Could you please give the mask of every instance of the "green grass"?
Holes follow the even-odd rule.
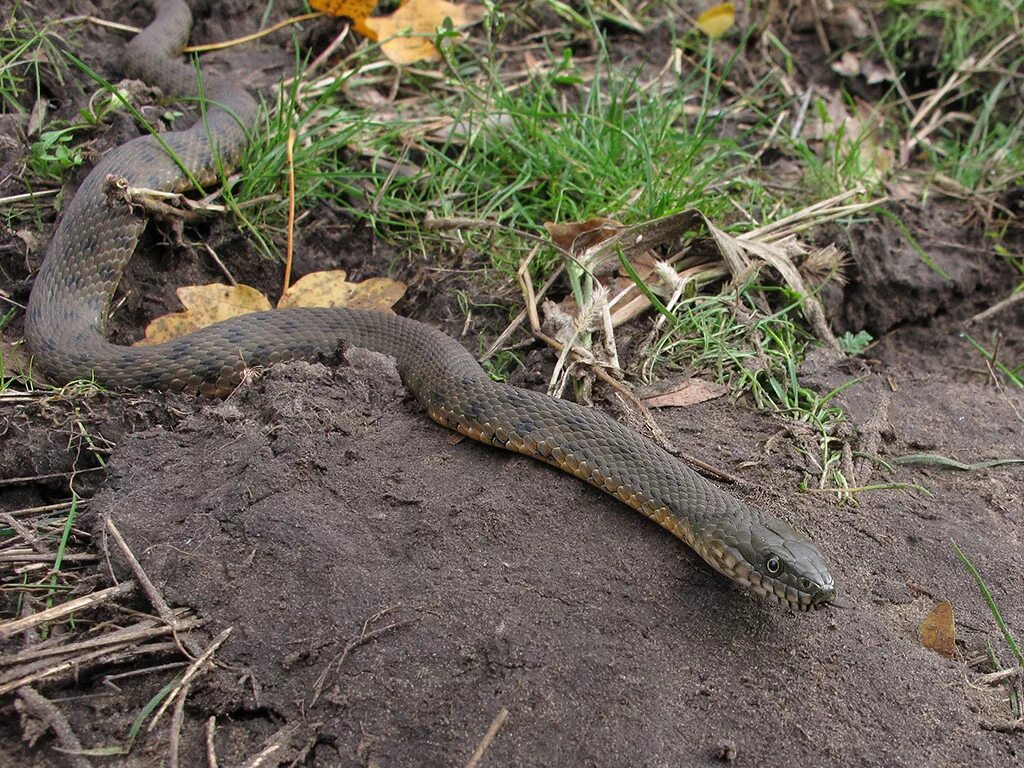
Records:
[[[1016,363],[1006,363],[998,358],[995,348],[990,349],[966,333],[964,337],[991,367],[994,372],[998,372],[1010,383],[1019,388],[1024,389],[1024,362]]]
[[[431,258],[467,247],[487,255],[487,265],[511,275],[534,244],[521,233],[546,237],[541,224],[607,216],[632,224],[694,206],[729,232],[785,215],[821,198],[859,187],[870,188],[878,172],[865,149],[865,136],[850,137],[837,125],[823,150],[782,140],[781,145],[807,162],[812,183],[790,189],[773,184],[770,174],[759,175],[756,159],[780,114],[794,108],[793,98],[783,94],[769,72],[738,96],[722,89],[733,64],[727,49],[714,48],[696,31],[685,31],[675,43],[703,63],[687,74],[655,80],[637,68],[616,63],[605,31],[584,15],[577,19],[597,52],[577,60],[564,35],[532,52],[541,65],[531,72],[501,51],[493,30],[450,48],[442,66],[405,69],[395,102],[376,108],[355,108],[346,94],[393,87],[395,77],[374,46],[366,44],[330,71],[288,88],[255,138],[237,195],[240,201],[276,197],[252,218],[278,233],[283,222],[285,169],[282,149],[289,127],[297,129],[296,159],[297,205],[301,212],[322,201],[347,209],[401,249]],[[479,221],[480,227],[462,226],[458,232],[423,227],[427,217]],[[534,276],[540,282],[554,266],[554,253],[541,253]]]
[[[798,369],[808,350],[817,342],[808,332],[800,315],[803,300],[787,289],[748,281],[745,285],[712,296],[693,295],[683,299],[668,312],[671,320],[644,357],[644,378],[651,378],[656,370],[679,370],[708,377],[730,386],[735,396],[746,396],[758,410],[774,413],[807,429],[818,451],[812,455],[800,446],[817,477],[813,485],[819,488],[847,489],[849,484],[839,465],[846,416],[842,410],[831,402],[840,391],[856,383],[857,378],[832,391],[822,393],[801,384]]]
[[[988,585],[978,570],[954,540],[952,546],[956,555],[974,580],[995,622],[1001,633],[1013,659],[1011,663],[1020,669],[1024,669],[1024,651],[1013,632],[1005,620]],[[1010,685],[1008,689],[1014,719],[1020,719],[1024,714],[1024,703],[1020,700],[1014,687]],[[993,648],[990,656],[997,670],[1003,668],[1003,663]]]
[[[502,55],[494,35],[501,33],[500,18],[475,39],[449,48],[441,67],[406,69],[394,103],[362,109],[347,96],[393,84],[393,72],[368,43],[321,75],[298,79],[284,90],[254,134],[233,199],[264,254],[275,254],[284,238],[287,169],[285,146],[289,130],[295,130],[296,206],[300,213],[322,203],[348,210],[408,256],[443,264],[455,254],[476,253],[478,266],[512,276],[539,237],[545,240],[544,221],[571,222],[604,215],[631,225],[693,207],[727,231],[739,232],[764,221],[780,218],[820,198],[868,183],[862,138],[845,136],[841,125],[822,151],[800,143],[800,154],[819,181],[783,194],[756,173],[755,159],[780,112],[794,106],[767,75],[740,98],[721,91],[721,83],[731,75],[731,60],[695,31],[685,32],[677,43],[704,65],[663,88],[614,62],[605,33],[586,13],[576,20],[597,52],[578,61],[569,48],[537,47],[534,54],[544,65],[529,73]],[[800,316],[802,298],[769,285],[749,283],[736,295],[693,295],[672,311],[678,315],[652,361],[710,372],[759,407],[811,426],[822,449],[812,462],[821,484],[847,484],[837,467],[837,425],[844,418],[829,394],[819,395],[800,384],[797,369],[811,339]],[[532,276],[539,284],[562,262],[555,249],[545,249],[534,259]],[[569,275],[579,304],[586,302],[588,277],[568,263]],[[451,230],[423,226],[427,217],[480,223]],[[514,357],[490,363],[501,377]],[[748,315],[741,321],[733,309],[738,301]]]
[[[683,28],[674,42],[692,64],[687,74],[658,81],[615,62],[607,21],[629,28],[636,20],[621,14],[614,4],[585,3],[578,7],[547,0],[536,5],[556,11],[568,24],[531,51],[540,66],[524,70],[521,56],[507,57],[498,40],[514,24],[529,25],[529,6],[505,14],[496,8],[474,38],[448,46],[441,65],[405,68],[400,82],[375,45],[366,42],[327,71],[296,79],[266,111],[246,155],[238,184],[223,194],[262,253],[277,256],[285,238],[288,133],[295,130],[296,203],[300,216],[322,203],[349,211],[408,257],[442,264],[469,254],[474,266],[511,276],[544,232],[543,223],[606,216],[631,224],[694,207],[725,231],[738,232],[782,217],[821,198],[854,188],[877,189],[885,176],[876,155],[903,133],[866,127],[859,132],[832,116],[820,97],[809,102],[806,118],[820,120],[824,133],[820,141],[787,134],[800,100],[783,92],[769,71],[739,93],[722,85],[734,76],[728,47]],[[799,383],[798,367],[813,341],[801,314],[803,297],[774,285],[752,281],[718,296],[704,286],[678,303],[643,367],[666,366],[702,372],[727,383],[755,406],[812,428],[821,452],[810,460],[820,487],[847,487],[837,462],[843,416],[828,393],[816,393]],[[970,157],[1010,168],[1019,128],[1000,128],[1008,92],[1004,85],[981,97],[973,133],[955,136],[973,143],[958,153],[964,170]],[[36,175],[62,175],[74,161],[75,132],[93,126],[119,100],[109,84],[96,77],[107,96],[77,125],[51,126],[40,138]],[[963,29],[950,24],[936,76],[953,74],[973,46],[994,43],[1009,17],[1003,12],[996,23]],[[916,9],[892,2],[881,51],[895,64],[912,43]],[[759,172],[757,160],[769,148],[799,162],[803,180],[788,187]],[[534,260],[533,280],[542,281],[562,262],[555,249],[546,249]],[[587,276],[568,265],[578,301],[587,299]],[[424,226],[427,217],[474,222],[452,230]],[[857,353],[871,340],[855,334],[840,341],[849,353]],[[594,55],[575,55],[569,43],[587,40]],[[500,377],[515,358],[490,363]],[[635,15],[648,20],[656,5],[647,3]],[[393,87],[397,99],[381,103],[379,93]],[[308,62],[297,56],[294,71],[302,75]],[[842,106],[854,113],[856,103],[847,96]],[[788,59],[783,44],[774,38],[775,49]],[[983,14],[973,5],[972,24]]]
[[[28,113],[42,96],[43,68],[48,66],[59,82],[63,82],[66,71],[61,62],[60,48],[64,43],[57,32],[58,24],[48,22],[38,26],[22,8],[22,3],[16,1],[13,7],[5,14],[0,31],[0,113]]]
[[[1019,83],[1024,71],[1024,43],[1020,33],[1024,11],[1020,3],[997,0],[971,0],[954,3],[922,3],[888,0],[882,15],[879,53],[896,72],[904,73],[901,87],[909,97],[899,105],[909,134],[933,125],[928,118],[919,119],[916,125],[910,124],[931,93],[941,89],[945,94],[935,107],[937,120],[927,139],[918,145],[937,178],[947,179],[967,190],[990,196],[1018,182],[1024,170],[1024,145],[1021,141],[1024,104],[1019,95]]]

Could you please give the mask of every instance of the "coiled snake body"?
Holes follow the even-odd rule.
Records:
[[[835,595],[833,580],[816,545],[785,522],[748,506],[698,475],[662,449],[599,412],[542,394],[493,382],[461,344],[423,323],[388,314],[344,309],[291,309],[251,314],[225,321],[170,342],[146,347],[120,347],[105,340],[104,325],[113,293],[146,222],[124,206],[109,203],[103,189],[107,175],[126,178],[131,186],[181,191],[193,186],[182,165],[202,184],[215,182],[217,162],[236,163],[256,114],[256,103],[244,88],[207,78],[202,91],[208,101],[204,118],[190,129],[161,136],[181,162],[180,166],[151,135],[136,139],[109,152],[85,180],[64,214],[32,290],[26,318],[26,340],[39,366],[59,381],[91,377],[117,388],[154,388],[224,396],[240,383],[244,368],[292,359],[312,359],[335,352],[342,341],[395,356],[402,379],[436,422],[480,441],[537,458],[574,475],[622,500],[680,537],[716,569],[740,585],[803,612],[829,603]],[[171,94],[195,97],[199,92],[193,69],[177,58],[191,31],[191,12],[182,0],[162,0],[152,23],[128,45],[125,66],[135,75]]]

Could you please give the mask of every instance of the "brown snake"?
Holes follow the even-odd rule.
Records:
[[[131,186],[184,192],[193,186],[183,167],[201,184],[215,183],[218,160],[230,167],[237,163],[258,110],[252,97],[238,85],[206,78],[202,92],[207,100],[204,118],[187,130],[161,136],[180,164],[151,136],[143,136],[110,151],[88,176],[65,211],[33,287],[26,318],[26,339],[38,365],[59,381],[88,378],[116,388],[154,388],[223,397],[239,384],[246,368],[292,359],[314,359],[334,353],[342,342],[395,356],[402,379],[436,422],[479,441],[543,460],[609,493],[671,531],[733,582],[800,611],[818,608],[835,598],[834,581],[816,545],[785,522],[748,506],[689,469],[670,454],[602,413],[535,392],[493,382],[460,343],[422,323],[389,314],[345,309],[289,309],[244,315],[155,346],[123,347],[106,341],[104,327],[113,294],[146,222],[126,205],[107,202],[103,181],[110,175],[126,179]],[[199,93],[194,70],[178,58],[191,30],[191,13],[183,0],[163,0],[152,23],[127,46],[126,69],[168,93],[194,98]]]

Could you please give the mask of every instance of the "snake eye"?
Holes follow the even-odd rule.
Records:
[[[765,567],[768,573],[774,576],[782,572],[782,562],[778,556],[772,555],[765,562]]]

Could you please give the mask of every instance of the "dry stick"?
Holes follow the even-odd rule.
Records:
[[[35,515],[67,508],[72,501],[69,499],[63,502],[26,508],[17,509],[6,514],[16,517],[22,517]],[[79,499],[77,503],[80,511],[83,505],[87,504],[88,499]]]
[[[195,53],[226,49],[257,40],[287,26],[318,18],[324,14],[320,12],[314,12],[288,18],[260,31],[221,42],[185,47],[182,52]]]
[[[106,518],[105,528],[114,540],[147,598],[159,616],[163,620],[174,629],[174,638],[183,654],[194,658],[198,653],[197,646],[187,637],[178,635],[175,613],[166,602],[161,594],[154,585],[129,547],[109,513]]]
[[[76,476],[81,474],[94,472],[105,471],[106,467],[97,467],[74,470],[66,472],[59,472],[29,476],[0,479],[0,486],[9,486],[25,484],[36,482],[42,480]]]
[[[121,680],[168,671],[175,671],[187,666],[185,662],[171,662],[131,670],[131,671],[114,674],[105,674],[102,679],[102,683],[117,690],[116,681]]]
[[[205,736],[207,762],[209,768],[218,768],[218,763],[215,746],[216,720],[216,716],[211,716],[206,723]]]
[[[16,634],[48,622],[56,620],[75,612],[96,606],[114,598],[129,594],[134,591],[136,585],[134,581],[128,581],[114,587],[108,588],[42,611],[21,619],[13,620],[0,625],[0,639],[8,639]]]
[[[111,517],[108,514],[105,526],[106,530],[114,540],[118,548],[129,564],[130,569],[142,588],[143,592],[162,620],[173,627],[175,623],[174,614],[145,572],[137,559],[134,555]]]
[[[171,632],[194,628],[202,625],[202,620],[197,617],[183,619],[177,619],[174,627],[164,624],[155,627],[156,619],[145,620],[133,626],[110,632],[102,636],[79,642],[42,648],[32,648],[13,655],[0,656],[0,667],[14,666],[52,657],[72,656],[104,647],[108,651],[115,650],[114,646],[126,646],[170,634]]]
[[[1016,303],[1024,300],[1024,290],[1018,290],[1017,292],[998,302],[982,312],[976,314],[969,319],[968,324],[982,321],[1006,309]]]
[[[7,551],[0,555],[0,563],[49,563],[55,561],[57,554],[53,552],[42,554],[31,554],[20,548],[19,550]],[[61,559],[62,563],[89,563],[99,561],[99,556],[88,553],[72,553],[62,555]]]
[[[237,286],[238,284],[233,275],[227,267],[219,257],[216,252],[209,244],[204,242],[202,245],[204,249],[225,276],[231,286]]]
[[[18,689],[18,697],[25,706],[33,715],[43,721],[53,730],[61,749],[67,756],[67,764],[73,768],[91,768],[91,763],[82,754],[82,746],[70,724],[61,711],[55,705],[32,688],[27,686]]]
[[[266,762],[268,758],[280,749],[284,743],[290,739],[299,729],[299,724],[289,724],[284,726],[276,732],[270,738],[270,743],[258,753],[244,763],[243,768],[258,768]]]
[[[120,648],[103,648],[92,652],[79,655],[73,658],[62,661],[52,666],[37,670],[0,684],[0,695],[4,694],[40,680],[54,677],[65,672],[73,672],[78,675],[86,662],[101,659],[112,662],[122,658],[118,654]],[[174,644],[166,644],[155,644],[148,646],[135,646],[138,651],[122,656],[128,658],[146,653],[178,648]]]
[[[53,559],[55,557],[54,553],[48,551],[46,545],[39,541],[35,535],[30,529],[19,522],[9,513],[0,514],[0,519],[16,531],[21,537],[33,550],[49,559]]]
[[[486,751],[504,724],[507,719],[509,712],[507,708],[503,706],[490,725],[487,731],[469,760],[466,765],[466,768],[477,768]]]
[[[418,618],[411,619],[393,623],[367,632],[367,628],[369,624],[380,619],[389,612],[392,608],[385,608],[364,621],[362,629],[359,636],[349,641],[340,654],[336,655],[327,665],[316,681],[313,694],[309,703],[308,708],[315,706],[321,695],[327,679],[333,668],[340,668],[352,651],[386,633],[419,622]]]
[[[190,684],[183,687],[180,695],[176,701],[171,723],[168,748],[169,750],[169,759],[168,757],[169,768],[178,768],[179,762],[179,751],[181,731],[184,715],[184,705],[190,688]]]
[[[1024,677],[1024,668],[1016,666],[1000,670],[996,672],[986,674],[977,678],[977,682],[988,685],[995,685],[1001,682],[1019,677]]]
[[[56,678],[68,673],[76,677],[92,666],[110,665],[132,660],[140,656],[162,654],[169,651],[181,652],[178,644],[171,642],[143,642],[128,640],[71,655],[43,658],[19,664],[4,671],[0,676],[0,694],[12,691],[23,685],[27,685],[40,680]],[[124,673],[117,677],[126,677],[129,673]]]
[[[213,655],[226,640],[231,633],[232,628],[228,627],[220,633],[208,647],[189,667],[177,685],[170,693],[152,719],[146,730],[152,731],[170,703],[180,695],[183,697],[191,683],[205,668]]]

